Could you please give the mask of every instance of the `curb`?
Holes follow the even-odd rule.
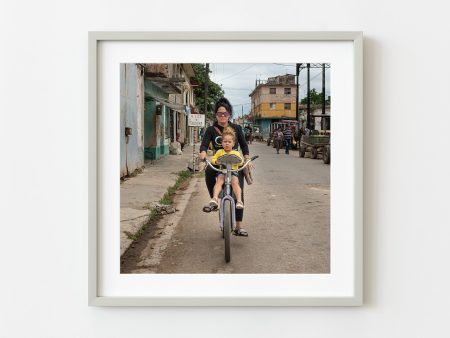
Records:
[[[158,203],[149,209],[143,210],[137,210],[130,208],[121,208],[120,235],[120,258],[129,249],[132,244],[140,238],[128,238],[131,236],[135,236],[145,228],[147,224],[151,219],[153,214],[158,208]],[[177,177],[167,188],[165,192],[160,199],[161,200],[176,183],[178,179]],[[173,212],[159,214],[165,216],[169,215],[170,216],[185,212],[182,210],[177,209]],[[191,176],[188,180],[189,189],[197,178],[195,176]]]

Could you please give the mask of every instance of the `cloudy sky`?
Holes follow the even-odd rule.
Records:
[[[280,75],[291,74],[295,75],[295,64],[261,64],[263,63],[247,64],[228,63],[224,64],[210,64],[210,76],[212,80],[222,86],[225,92],[225,95],[230,101],[233,106],[234,115],[243,113],[246,114],[250,111],[250,99],[249,95],[255,87],[255,80],[266,80],[270,77]],[[322,92],[322,69],[315,69],[311,68],[310,72],[311,88],[316,88],[317,92]],[[300,100],[306,96],[307,80],[307,69],[300,70],[299,91]],[[331,67],[325,71],[326,79],[326,96],[331,95],[329,86],[330,80],[330,73]]]

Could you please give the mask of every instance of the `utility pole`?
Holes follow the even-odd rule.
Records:
[[[311,130],[311,106],[310,87],[310,63],[307,63],[307,128]]]
[[[205,78],[205,87],[204,104],[204,111],[205,117],[207,113],[208,99],[208,91],[209,73],[209,63],[206,63]]]
[[[204,105],[204,109],[205,121],[206,119],[207,108],[208,98],[208,92],[209,72],[209,63],[206,63],[205,76],[205,88]],[[192,132],[193,130],[193,135],[192,134],[193,140],[193,170],[194,174],[196,170],[195,167],[195,159],[196,161],[195,154],[195,133],[194,131],[196,130],[195,128],[191,128]]]
[[[325,115],[325,105],[323,102],[325,101],[324,97],[325,89],[325,72],[326,68],[330,68],[330,64],[325,63],[323,64],[314,64],[306,63],[308,64],[301,63],[296,65],[299,67],[300,71],[305,68],[307,69],[307,91],[306,95],[307,107],[307,114],[306,125],[308,129],[314,128],[315,122],[313,114],[311,112],[311,97],[310,80],[311,82],[310,75],[310,68],[322,69],[322,98],[321,96],[322,104],[322,111]],[[326,120],[327,127],[329,128],[329,120]]]
[[[299,75],[301,63],[297,63],[296,66],[296,105],[295,103],[296,118],[297,124],[299,121]]]
[[[322,114],[325,114],[325,64],[322,64]]]
[[[325,115],[325,63],[323,63],[322,66],[322,115]],[[324,130],[326,129],[326,122],[325,117],[322,117],[321,119],[322,121],[321,125],[322,124],[321,129]]]

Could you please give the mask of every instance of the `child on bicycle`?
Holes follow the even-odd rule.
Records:
[[[238,169],[240,165],[244,162],[241,155],[237,150],[232,150],[235,143],[236,136],[234,130],[229,127],[223,130],[222,137],[222,149],[218,150],[211,160],[211,164],[217,164],[217,160],[221,157],[225,155],[235,155],[241,159],[241,163],[236,164],[232,165],[232,170]],[[231,183],[232,188],[237,200],[236,209],[244,209],[244,205],[242,201],[242,192],[239,183],[238,176],[238,172],[232,172]],[[225,179],[225,173],[218,173],[216,177],[216,182],[213,191],[213,196],[210,202],[210,207],[214,208],[218,208],[218,197],[224,183]]]

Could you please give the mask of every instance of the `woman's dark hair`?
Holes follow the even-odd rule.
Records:
[[[217,111],[220,107],[224,107],[230,114],[231,116],[232,114],[232,107],[229,101],[225,97],[221,97],[216,103],[215,108],[215,113],[217,113]]]

